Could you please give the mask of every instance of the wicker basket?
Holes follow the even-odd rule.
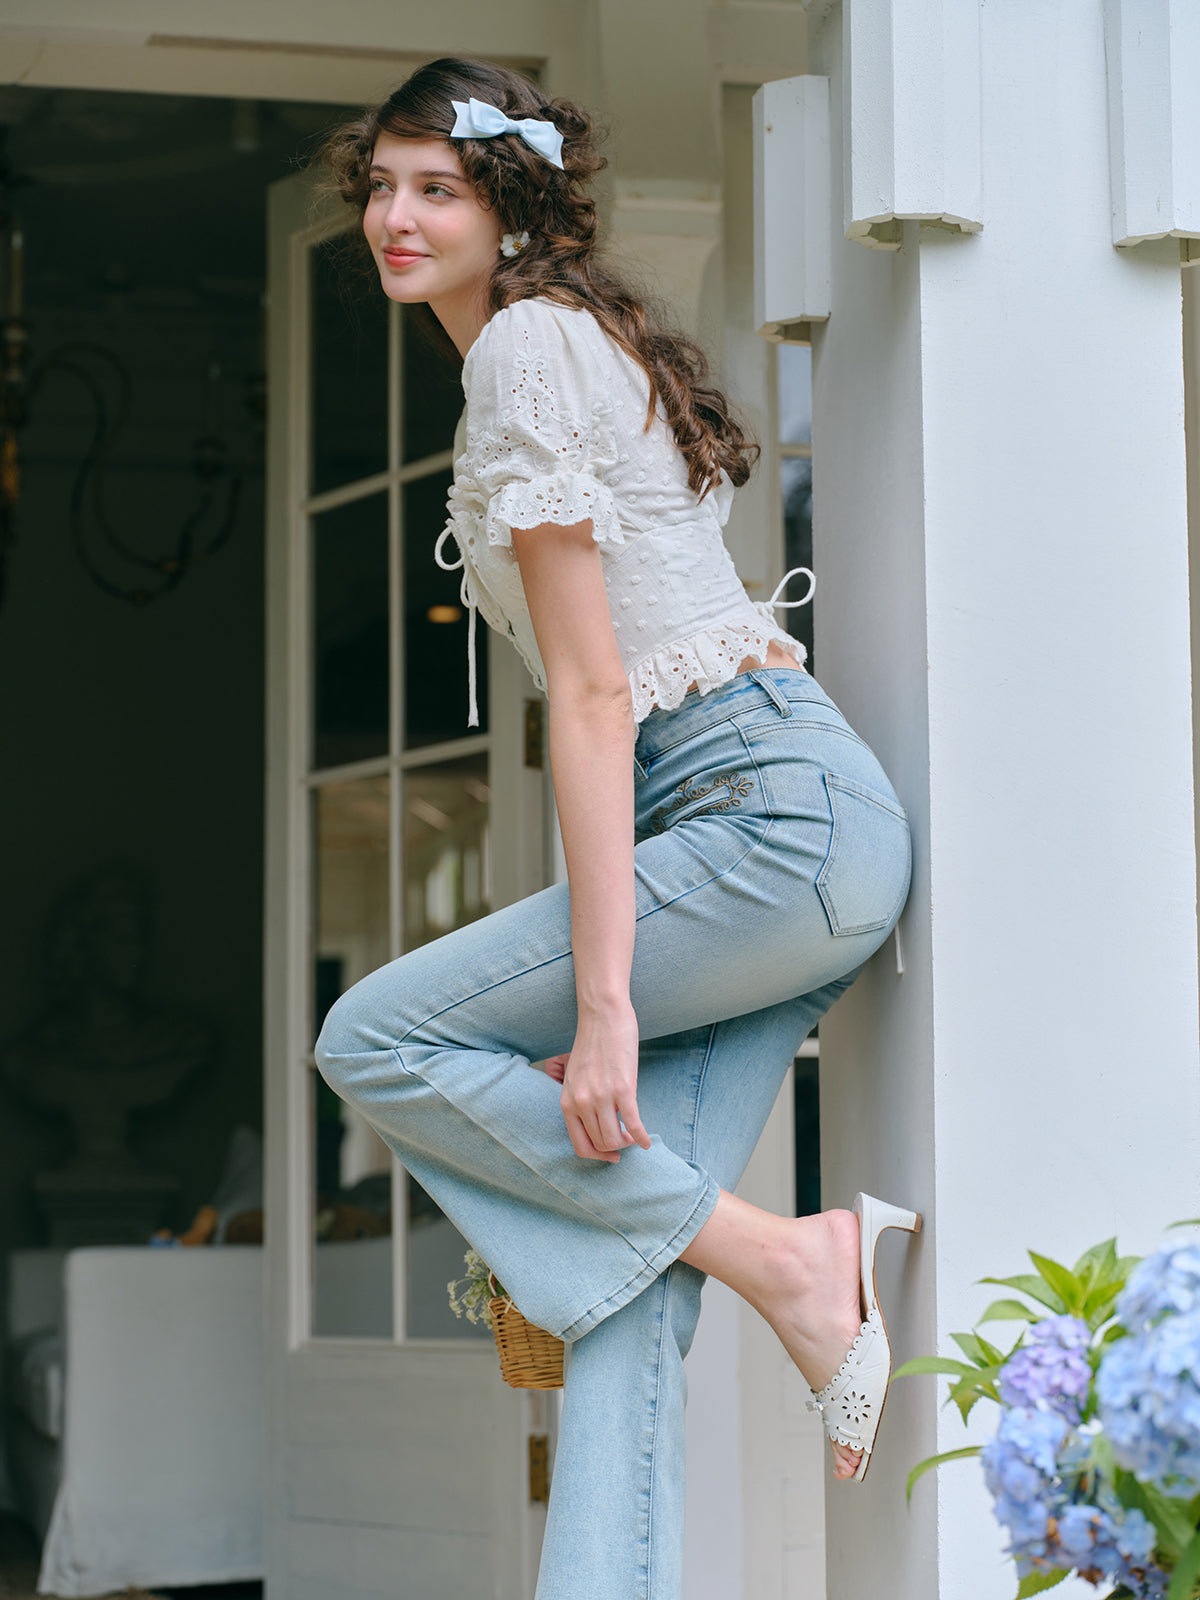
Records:
[[[502,1377],[509,1386],[526,1389],[554,1389],[563,1387],[564,1342],[529,1322],[508,1297],[495,1296],[489,1302]]]

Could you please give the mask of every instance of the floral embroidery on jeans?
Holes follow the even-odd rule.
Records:
[[[691,817],[724,812],[740,807],[742,799],[749,795],[754,787],[754,781],[740,772],[734,771],[718,775],[708,785],[697,785],[693,779],[679,784],[672,800],[652,813],[649,823],[654,834],[663,834],[669,825]],[[723,789],[727,791],[718,798],[709,799]]]

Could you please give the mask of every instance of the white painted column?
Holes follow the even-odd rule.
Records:
[[[859,1186],[926,1212],[920,1240],[885,1235],[878,1283],[899,1359],[943,1346],[987,1304],[978,1276],[1019,1272],[1027,1245],[1065,1259],[1113,1232],[1127,1251],[1151,1249],[1166,1222],[1195,1213],[1200,1144],[1186,498],[1178,240],[1114,249],[1102,0],[981,7],[979,96],[984,190],[978,233],[900,222],[899,250],[868,249],[844,238],[842,8],[814,5],[808,71],[831,76],[835,220],[831,319],[814,331],[816,564],[821,586],[818,655],[825,684],[883,759],[914,819],[916,873],[903,925],[904,976],[889,944],[821,1028],[825,1203],[845,1206]],[[920,1483],[906,1512],[903,1477],[921,1456],[968,1442],[956,1414],[940,1411],[944,1382],[906,1378],[891,1393],[876,1461],[866,1485],[828,1490],[829,1600],[887,1594],[890,1600],[1009,1600],[1015,1586],[975,1463],[955,1464]],[[921,90],[956,104],[952,59]],[[921,211],[962,212],[933,198]]]
[[[1193,683],[1200,682],[1200,263],[1192,263],[1183,270],[1183,307],[1185,410],[1191,612],[1191,657]],[[1200,797],[1200,697],[1193,693],[1193,793]],[[1197,859],[1200,864],[1200,804],[1195,811]],[[1200,915],[1200,896],[1198,892],[1197,908]]]

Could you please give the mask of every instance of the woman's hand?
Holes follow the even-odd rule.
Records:
[[[571,1052],[547,1062],[547,1073],[563,1085],[561,1104],[571,1145],[579,1157],[611,1162],[619,1161],[620,1151],[635,1143],[649,1149],[651,1141],[641,1122],[636,1099],[638,1051],[637,1020],[630,1005],[603,1016],[581,1016]]]

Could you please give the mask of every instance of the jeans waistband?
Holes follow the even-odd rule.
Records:
[[[635,752],[639,763],[744,712],[771,706],[780,716],[788,716],[793,705],[812,704],[823,707],[833,721],[845,722],[837,706],[807,671],[787,668],[757,668],[739,675],[706,694],[690,693],[677,708],[653,710],[641,723]]]

